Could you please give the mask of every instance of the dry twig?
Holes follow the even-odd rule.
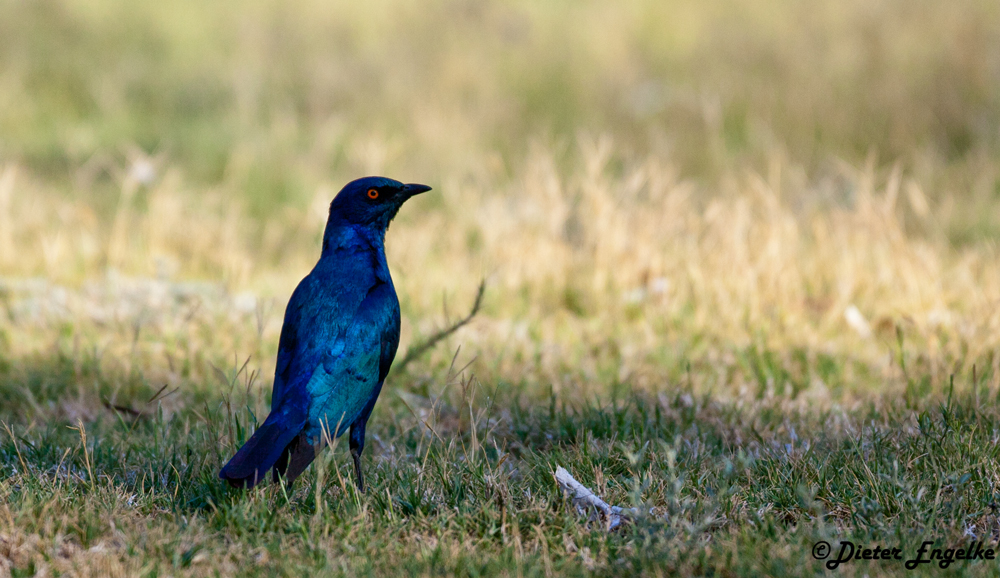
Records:
[[[473,306],[468,315],[446,328],[435,333],[423,341],[419,343],[409,347],[403,359],[395,365],[395,369],[399,371],[406,367],[408,364],[433,347],[439,342],[447,337],[469,322],[478,312],[481,306],[486,284],[485,278],[480,284]]]
[[[578,481],[564,468],[560,466],[555,470],[555,479],[562,489],[570,494],[573,503],[582,514],[590,513],[590,519],[601,519],[605,524],[605,528],[609,531],[619,528],[623,522],[627,522],[639,512],[633,508],[624,508],[617,506],[611,506]]]

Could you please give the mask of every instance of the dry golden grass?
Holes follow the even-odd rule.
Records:
[[[434,196],[408,207],[389,234],[389,251],[407,314],[406,340],[437,325],[443,294],[455,314],[483,275],[489,279],[488,311],[452,343],[513,382],[525,378],[542,386],[602,373],[645,385],[687,378],[686,364],[703,365],[690,378],[720,392],[739,391],[748,379],[740,351],[805,352],[795,389],[817,385],[816,354],[864,365],[873,379],[836,378],[850,390],[898,383],[897,326],[909,355],[929,369],[936,385],[976,363],[994,365],[997,338],[997,246],[1000,103],[993,88],[1000,50],[995,4],[966,1],[960,7],[911,2],[812,4],[786,1],[562,6],[532,3],[319,3],[302,0],[286,7],[263,1],[238,6],[187,4],[168,9],[103,2],[4,6],[5,36],[0,92],[11,105],[0,116],[6,137],[0,150],[0,275],[7,279],[42,278],[75,291],[110,275],[217,283],[253,310],[252,296],[273,299],[261,328],[272,345],[284,298],[313,262],[328,201],[348,179],[373,172],[436,186]],[[42,334],[21,323],[3,330],[18,352],[32,351]],[[242,354],[224,340],[204,348],[216,360]]]
[[[851,391],[906,385],[899,367],[897,330],[902,334],[905,354],[919,361],[939,388],[950,375],[996,363],[1000,331],[1000,266],[994,245],[949,246],[934,220],[940,208],[897,166],[888,171],[844,166],[835,180],[809,182],[777,156],[764,176],[749,171],[726,178],[715,192],[683,179],[669,160],[654,156],[610,170],[615,148],[610,137],[581,138],[573,153],[581,169],[570,174],[559,169],[550,151],[536,146],[525,162],[524,174],[507,182],[466,182],[443,175],[430,210],[415,202],[390,229],[387,249],[406,315],[404,342],[441,324],[442,295],[454,317],[468,304],[481,277],[488,278],[487,311],[454,339],[465,359],[478,358],[478,373],[539,386],[603,391],[608,379],[653,389],[684,376],[687,362],[704,369],[687,378],[721,395],[760,393],[742,357],[747,350],[777,351],[795,387],[829,400],[829,387]],[[180,177],[170,172],[146,189],[126,177],[110,224],[84,204],[60,201],[9,165],[3,191],[10,273],[66,284],[67,312],[59,302],[46,306],[67,321],[87,326],[114,351],[136,351],[133,341],[101,336],[110,314],[120,326],[157,326],[170,333],[197,333],[205,361],[256,353],[267,376],[285,298],[315,260],[332,186],[321,186],[307,209],[284,208],[254,228],[239,203],[220,196],[190,194]],[[186,292],[202,300],[204,292],[218,310],[195,325],[173,319]],[[8,341],[21,355],[47,340],[27,322],[8,326]],[[836,384],[826,383],[815,369],[816,354],[850,362]],[[156,376],[164,347],[155,332],[147,335],[148,359],[142,373]],[[768,394],[793,393],[777,374]],[[215,280],[199,289],[174,282],[186,278]],[[32,292],[9,283],[15,304]],[[904,214],[928,234],[906,233]],[[44,310],[54,288],[47,287],[34,307]],[[137,189],[143,190],[145,209],[134,206]],[[855,365],[866,367],[866,378],[853,374]],[[796,368],[795,351],[806,357]]]

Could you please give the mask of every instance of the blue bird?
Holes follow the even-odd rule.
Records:
[[[400,308],[386,260],[384,242],[386,230],[403,203],[415,195],[430,190],[430,186],[403,183],[382,177],[368,177],[349,182],[332,201],[319,261],[295,289],[286,308],[278,349],[270,414],[220,472],[220,477],[236,487],[253,487],[272,469],[275,483],[282,474],[290,484],[313,461],[325,435],[336,438],[350,428],[349,443],[359,490],[365,490],[360,460],[364,446],[366,425],[398,348],[400,332]]]

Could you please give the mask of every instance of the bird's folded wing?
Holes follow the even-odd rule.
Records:
[[[321,363],[317,366],[307,387],[312,401],[309,413],[309,422],[315,424],[323,421],[331,434],[339,435],[356,420],[377,390],[377,386],[384,378],[398,342],[399,326],[399,314],[398,305],[391,285],[379,284],[369,292],[344,332],[331,344]]]
[[[375,281],[374,274],[345,261],[337,267],[343,276],[351,279],[352,283],[343,283],[341,278],[331,280],[328,273],[315,270],[300,282],[293,293],[286,308],[279,344],[271,403],[272,411],[276,410],[282,403],[291,382],[298,382],[302,374],[311,374],[318,365],[324,361],[329,345],[343,334]]]

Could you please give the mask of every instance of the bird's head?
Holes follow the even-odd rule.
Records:
[[[398,181],[382,177],[364,177],[348,183],[333,200],[330,207],[330,225],[356,225],[368,227],[383,233],[404,202],[415,195],[431,190],[431,187],[420,184],[404,184]]]

